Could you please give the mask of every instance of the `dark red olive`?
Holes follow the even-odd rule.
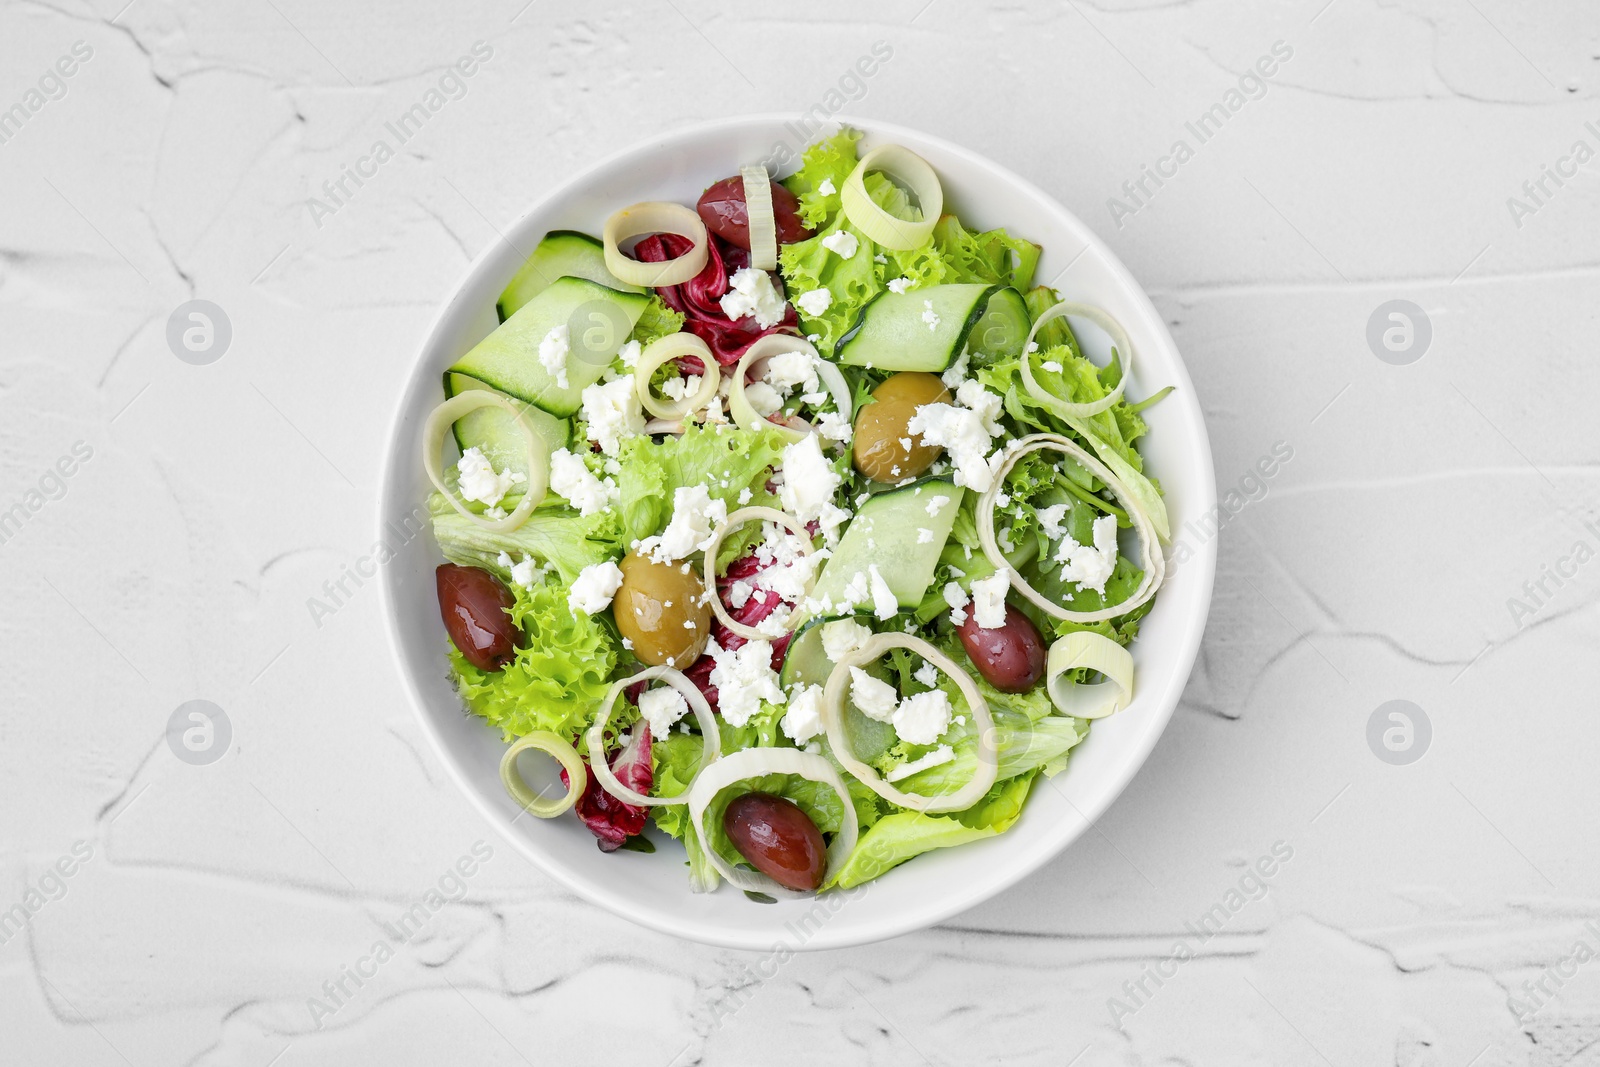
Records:
[[[705,190],[697,204],[697,212],[710,231],[744,250],[750,247],[748,215],[742,177],[736,176],[718,181]],[[808,239],[815,234],[800,221],[798,198],[777,182],[771,182],[773,208],[778,244],[788,244]]]
[[[1016,607],[1008,604],[1003,625],[993,629],[984,629],[977,624],[976,613],[969,610],[967,619],[957,628],[961,641],[979,674],[1001,692],[1018,693],[1031,689],[1045,673],[1047,651],[1042,637],[1032,621]]]
[[[483,671],[499,671],[514,659],[521,636],[508,613],[514,603],[514,596],[501,581],[486,570],[446,563],[436,569],[437,592],[443,621],[451,640],[469,663]]]
[[[758,870],[789,889],[814,890],[823,882],[827,857],[821,833],[811,819],[797,805],[785,798],[762,792],[750,792],[737,797],[728,804],[723,818],[724,830],[740,854]]]

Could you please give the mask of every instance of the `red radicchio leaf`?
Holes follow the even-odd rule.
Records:
[[[720,365],[734,365],[753,342],[766,334],[777,332],[798,333],[798,316],[792,306],[786,306],[784,319],[775,327],[761,329],[751,317],[731,321],[722,311],[719,301],[727,292],[729,275],[749,264],[749,251],[730,244],[713,234],[709,235],[708,258],[705,268],[686,283],[658,288],[655,293],[668,305],[685,316],[685,328],[706,342]],[[634,246],[633,257],[643,262],[661,262],[681,256],[693,246],[689,239],[675,234],[656,234],[644,238]],[[781,281],[774,276],[775,285],[782,291]],[[695,373],[685,365],[685,373]]]
[[[649,809],[625,803],[603,789],[585,761],[586,784],[574,810],[596,838],[601,851],[610,852],[619,849],[628,839],[643,832]],[[651,755],[651,738],[648,723],[642,720],[636,724],[628,741],[609,761],[612,771],[621,783],[637,792],[648,795],[653,779]],[[569,781],[564,768],[560,774],[564,785]]]

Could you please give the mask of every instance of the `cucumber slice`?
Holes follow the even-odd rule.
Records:
[[[892,371],[942,372],[956,361],[996,294],[1008,287],[962,283],[930,286],[901,294],[886,290],[864,304],[854,326],[839,340],[834,353],[835,362]],[[1028,327],[1025,322],[1022,335],[1025,339]]]
[[[1025,345],[1032,323],[1023,294],[1015,288],[1007,287],[993,294],[967,340],[968,351],[989,359],[999,359],[1019,355]]]
[[[526,450],[522,433],[509,413],[497,407],[485,407],[468,413],[455,423],[453,429],[458,446],[462,452],[471,447],[477,447],[497,469],[510,469],[526,476]],[[529,404],[526,413],[535,430],[553,452],[569,445],[571,424]],[[446,397],[453,397],[467,390],[476,389],[500,393],[491,386],[464,374],[445,372],[444,383]]]
[[[836,604],[843,600],[845,588],[858,573],[864,573],[874,564],[903,609],[916,609],[927,592],[958,513],[964,490],[947,477],[934,477],[873,495],[856,513],[819,578],[811,596],[818,599],[828,597]],[[949,497],[932,515],[928,510],[935,497]]]
[[[596,238],[578,231],[556,230],[546,235],[504,289],[497,303],[497,312],[502,323],[560,277],[574,277],[590,280],[615,290],[627,292],[645,292],[642,288],[617,280],[605,266],[603,244]]]
[[[651,300],[647,294],[622,292],[585,279],[564,276],[550,284],[451,367],[450,372],[469,376],[560,418],[570,417],[581,407],[581,390],[600,379],[614,354],[623,345]],[[539,345],[553,328],[568,325],[571,349],[566,366],[568,385],[563,389],[539,361]]]

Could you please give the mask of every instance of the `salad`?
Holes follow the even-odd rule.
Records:
[[[499,326],[449,368],[423,437],[432,531],[446,561],[436,571],[451,674],[465,706],[508,742],[500,773],[510,795],[534,816],[579,818],[605,850],[651,850],[666,836],[682,843],[691,887],[709,892],[725,881],[758,899],[860,885],[923,853],[1001,835],[1016,823],[1040,777],[1060,774],[1093,722],[1132,700],[1135,672],[1129,647],[1163,579],[1168,520],[1159,486],[1142,471],[1143,410],[1167,390],[1136,402],[1127,389],[1135,350],[1112,316],[1033,283],[1041,248],[1002,229],[975,231],[944,209],[939,177],[921,157],[895,144],[862,151],[859,132],[846,128],[806,149],[799,171],[778,182],[758,165],[709,185],[695,206],[655,201],[618,209],[597,236],[562,230],[545,235],[498,299]],[[534,792],[517,763],[531,749],[560,762],[562,789]],[[1113,354],[1103,368],[1084,356],[1073,323],[1106,332]]]

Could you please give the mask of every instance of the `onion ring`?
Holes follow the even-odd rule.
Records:
[[[929,164],[919,156],[902,146],[890,144],[873,149],[862,156],[840,190],[843,213],[854,227],[878,245],[893,250],[906,250],[918,247],[928,240],[942,213],[943,195],[939,179]],[[905,220],[892,215],[877,204],[866,191],[863,178],[871,170],[882,170],[905,181],[916,195],[921,216],[919,221]]]
[[[1047,659],[1047,691],[1055,707],[1063,714],[1084,719],[1095,719],[1108,716],[1127,706],[1133,696],[1134,662],[1128,650],[1113,640],[1093,631],[1078,631],[1062,637],[1051,645]],[[1100,672],[1107,679],[1104,683],[1082,685],[1067,678],[1066,674],[1082,667]],[[1116,691],[1112,696],[1103,695],[1106,688]]]
[[[695,211],[676,203],[653,201],[639,203],[617,211],[606,221],[602,235],[606,268],[619,280],[635,285],[654,287],[664,287],[688,282],[703,270],[708,260],[708,235],[704,223]],[[671,233],[693,241],[691,249],[679,257],[662,262],[645,262],[631,258],[621,251],[620,243],[630,238],[653,233]]]
[[[706,544],[703,581],[714,616],[730,631],[749,640],[773,640],[772,635],[733,619],[723,604],[716,586],[716,559],[722,543],[729,532],[749,521],[757,520],[772,521],[783,525],[799,539],[804,555],[811,556],[815,551],[810,535],[796,518],[783,511],[767,507],[753,506],[738,509],[728,516]],[[789,612],[785,625],[785,632],[792,631],[801,623],[801,613],[797,607]],[[806,586],[807,595],[817,579],[814,574]]]
[[[585,788],[585,768],[582,759],[570,743],[552,731],[536,730],[518,739],[505,753],[500,764],[500,775],[507,792],[523,809],[539,818],[549,819],[560,815],[574,806]],[[516,766],[517,755],[531,749],[542,751],[555,758],[567,772],[567,793],[561,800],[547,801],[528,786]]]
[[[679,420],[709,403],[719,390],[721,378],[720,368],[706,342],[693,333],[680,332],[658,338],[645,348],[638,359],[634,371],[636,390],[642,406],[654,417],[665,420]],[[655,371],[667,361],[685,356],[697,358],[702,363],[701,382],[695,394],[676,401],[663,401],[652,392],[650,383]]]
[[[1014,441],[1007,449],[990,487],[980,498],[976,506],[977,533],[985,554],[997,569],[1007,569],[1011,575],[1011,587],[1054,618],[1076,622],[1094,622],[1121,616],[1147,602],[1156,592],[1164,580],[1165,560],[1160,552],[1156,528],[1142,505],[1121,480],[1094,456],[1066,437],[1052,434],[1034,434]],[[1032,587],[1010,563],[996,544],[994,521],[996,499],[1001,493],[1010,470],[1023,456],[1042,449],[1052,449],[1070,456],[1110,487],[1122,503],[1140,539],[1143,579],[1133,594],[1120,603],[1092,611],[1073,611],[1051,601]]]
[[[587,731],[586,742],[590,755],[590,767],[602,789],[627,804],[644,807],[686,803],[693,778],[682,793],[665,797],[648,796],[623,785],[610,768],[604,757],[604,731],[609,722],[618,699],[624,690],[638,683],[660,680],[685,697],[700,727],[703,740],[702,761],[695,778],[720,757],[720,735],[717,723],[705,698],[698,688],[680,672],[671,667],[662,665],[649,667],[615,682],[602,702],[595,720]]]
[[[763,164],[741,167],[741,177],[746,206],[751,258],[750,267],[769,271],[777,269],[778,246],[775,214],[772,199],[770,176]]]
[[[751,344],[739,361],[730,381],[728,396],[728,413],[740,428],[753,432],[766,428],[774,428],[791,443],[803,440],[810,430],[803,430],[788,424],[774,423],[755,410],[746,393],[748,374],[758,369],[758,365],[778,354],[786,352],[804,352],[811,356],[820,381],[834,401],[836,409],[848,419],[851,415],[852,401],[849,387],[836,365],[822,358],[809,340],[789,334],[774,333],[763,336]]]
[[[549,446],[536,431],[526,414],[512,399],[494,391],[472,389],[449,399],[434,408],[427,418],[423,432],[423,459],[426,472],[434,487],[445,496],[463,517],[491,532],[510,532],[521,526],[547,493],[549,474]],[[500,407],[512,416],[523,433],[527,444],[528,479],[520,502],[510,514],[499,520],[489,519],[470,510],[446,485],[441,455],[445,436],[456,421],[469,412],[488,406]]]
[[[1134,352],[1131,340],[1121,324],[1108,313],[1095,306],[1062,301],[1045,310],[1033,323],[1024,346],[1021,362],[1021,376],[1027,392],[1042,405],[1068,418],[1088,418],[1106,411],[1122,398],[1133,367]],[[1069,402],[1052,395],[1041,387],[1033,376],[1029,348],[1041,327],[1047,323],[1068,316],[1077,316],[1093,322],[1108,334],[1122,366],[1122,373],[1116,386],[1104,398],[1088,403]]]
[[[998,771],[997,731],[986,702],[968,674],[931,644],[910,634],[881,632],[836,662],[826,682],[823,699],[823,720],[832,754],[848,772],[889,802],[918,812],[931,813],[963,810],[978,802],[995,783]],[[893,648],[911,650],[952,678],[965,696],[977,730],[979,766],[970,780],[954,793],[932,797],[904,792],[880,777],[874,768],[857,759],[844,728],[843,715],[846,692],[851,680],[850,668],[867,664]]]
[[[859,831],[855,809],[844,781],[826,757],[796,749],[754,746],[731,753],[697,775],[690,792],[689,809],[692,825],[711,864],[732,885],[746,891],[769,891],[777,889],[794,896],[803,893],[781,885],[766,875],[738,868],[728,863],[708,844],[704,826],[704,812],[721,790],[740,780],[775,773],[796,774],[832,788],[842,802],[844,810],[842,825],[827,849],[827,874],[839,870],[855,848]]]

